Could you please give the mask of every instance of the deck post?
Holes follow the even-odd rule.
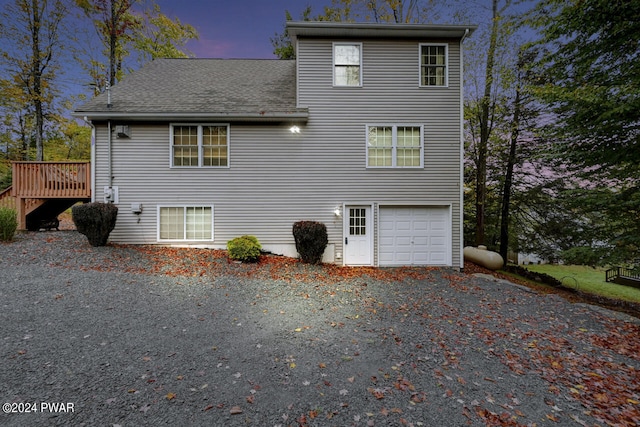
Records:
[[[16,197],[16,207],[18,223],[18,230],[26,230],[26,199],[22,197]]]

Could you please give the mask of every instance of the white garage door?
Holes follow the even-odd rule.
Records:
[[[433,266],[451,266],[451,259],[450,216],[448,207],[381,207],[379,211],[380,218],[379,243],[379,265],[386,266],[428,265]]]

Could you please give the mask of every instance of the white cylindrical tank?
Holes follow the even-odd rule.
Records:
[[[503,267],[504,261],[500,254],[487,250],[486,246],[480,246],[477,248],[469,246],[464,248],[463,252],[465,260],[492,270],[497,270]]]

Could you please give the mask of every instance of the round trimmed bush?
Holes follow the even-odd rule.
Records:
[[[86,236],[90,244],[95,247],[106,245],[110,233],[115,227],[118,209],[116,205],[109,203],[93,202],[72,206],[72,218],[78,232]]]
[[[261,246],[258,240],[255,236],[245,235],[233,239],[227,242],[227,246],[228,254],[231,259],[246,262],[257,262],[261,254]]]
[[[315,264],[319,264],[321,260],[328,242],[327,230],[324,223],[313,221],[299,221],[294,223],[292,231],[294,236],[296,247],[302,261],[306,263]]]

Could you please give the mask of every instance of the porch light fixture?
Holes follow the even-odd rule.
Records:
[[[300,128],[297,126],[295,125],[293,126],[289,129],[291,133],[298,134],[300,133]]]
[[[340,217],[341,215],[341,210],[339,206],[337,206],[334,210],[333,212],[336,217]]]

